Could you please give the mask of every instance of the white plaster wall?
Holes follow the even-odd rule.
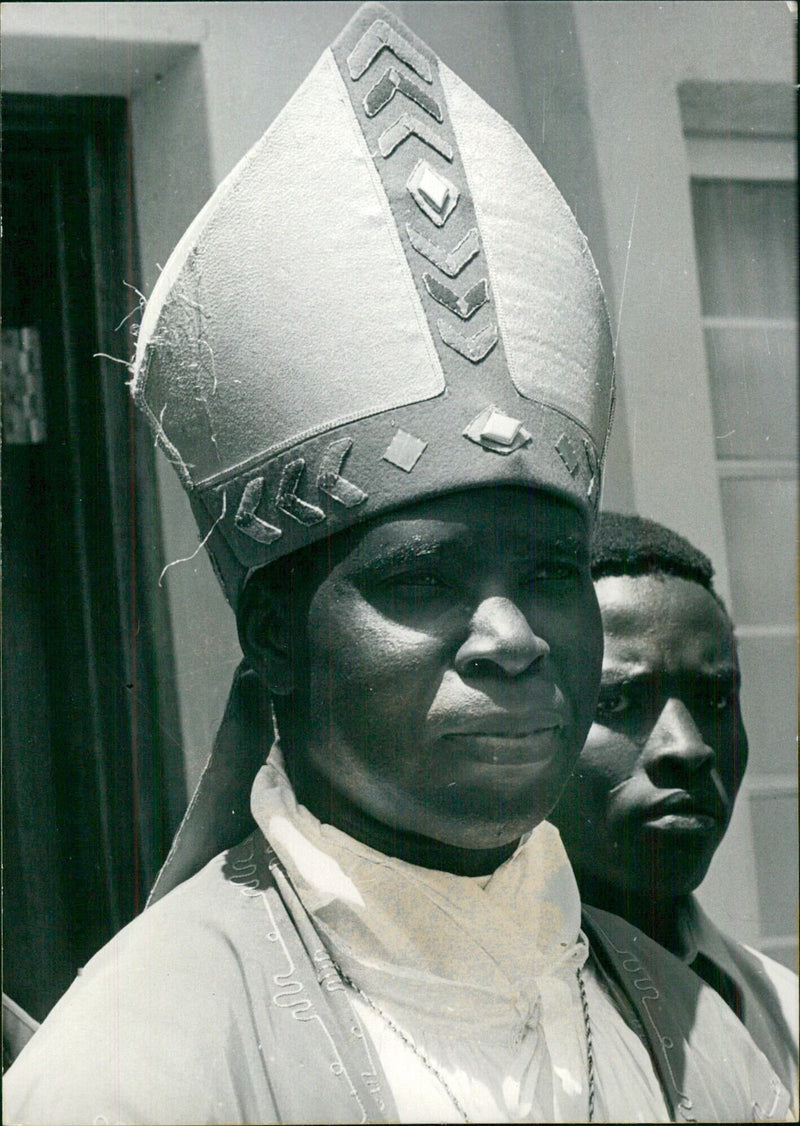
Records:
[[[702,334],[687,161],[678,100],[678,84],[685,80],[794,83],[794,23],[783,0],[680,0],[670,3],[579,0],[573,5],[584,69],[610,254],[607,282],[617,328],[618,375],[626,406],[636,510],[677,529],[713,557],[722,596],[729,595],[728,569],[716,472],[710,400]]]
[[[788,6],[778,0],[680,0],[670,3],[579,0],[573,5],[585,76],[608,241],[609,271],[606,282],[617,332],[617,366],[626,420],[636,510],[680,531],[712,557],[719,592],[729,600],[729,571],[714,445],[714,432],[703,338],[687,162],[678,97],[680,81],[794,83],[796,26]],[[700,893],[712,916],[731,933],[745,941],[758,942],[760,930],[750,809],[745,788],[740,796],[733,822]]]

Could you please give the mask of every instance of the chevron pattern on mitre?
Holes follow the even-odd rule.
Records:
[[[270,499],[265,497],[266,479],[261,475],[251,478],[245,486],[234,519],[235,528],[250,538],[265,545],[272,544],[282,536],[282,530],[257,514],[259,509],[272,509],[279,520],[282,514],[309,528],[328,519],[323,509],[298,495],[302,481],[306,475],[307,464],[305,458],[297,458],[288,462],[282,470],[275,495]],[[345,508],[355,508],[368,500],[368,493],[343,476],[342,469],[353,442],[350,437],[333,440],[325,449],[319,462],[315,483],[318,492],[331,498]]]
[[[269,523],[256,515],[256,511],[262,499],[265,482],[264,477],[257,477],[250,480],[245,487],[236,513],[234,517],[234,524],[239,530],[258,542],[269,545],[274,542],[283,535],[281,529]]]
[[[356,507],[366,501],[368,494],[352,482],[344,478],[341,473],[343,463],[353,443],[351,438],[343,438],[334,441],[327,448],[320,463],[316,484],[320,491],[330,496],[344,506],[349,508]]]
[[[469,369],[496,353],[483,369],[499,396],[506,381],[513,394],[503,348],[475,208],[437,57],[390,13],[365,9],[334,45],[333,52],[355,116],[397,224],[397,230],[446,380],[454,387],[458,381],[469,380]],[[408,472],[413,471],[414,461],[389,457],[389,462]],[[475,327],[471,335],[459,330],[458,325],[468,321]],[[447,280],[459,277],[462,283],[454,288]],[[483,443],[486,449],[507,448]],[[387,50],[393,59],[382,59]]]
[[[478,363],[484,359],[498,343],[499,335],[497,325],[492,322],[471,336],[466,336],[446,322],[440,320],[437,325],[443,342],[474,364]]]
[[[305,459],[299,458],[287,464],[283,470],[275,502],[276,508],[306,527],[312,526],[325,520],[325,512],[320,508],[301,499],[296,493],[305,469]]]
[[[471,228],[463,238],[450,250],[433,242],[407,223],[406,231],[412,247],[451,279],[457,277],[467,265],[480,251],[481,247],[479,234],[477,228]]]
[[[356,81],[367,71],[382,50],[387,49],[413,70],[427,83],[432,83],[432,70],[428,61],[408,40],[393,29],[383,20],[374,20],[370,27],[362,36],[347,58],[348,67],[351,78]]]
[[[439,123],[443,121],[442,109],[437,101],[421,87],[398,71],[394,66],[390,66],[363,99],[364,110],[368,117],[373,117],[386,107],[398,92],[415,103]]]
[[[388,161],[412,137],[446,160],[460,174],[449,179],[433,161],[418,158],[406,182],[407,191],[423,215],[437,227],[443,228],[468,190],[460,160],[454,164],[456,152],[453,124],[445,121],[446,104],[439,96],[440,84],[436,60],[428,57],[424,45],[418,45],[408,31],[387,14],[382,18],[378,14],[345,56],[346,69],[354,83],[363,77],[385,49],[394,55],[398,65],[389,65],[357,102],[355,91],[351,92],[352,105],[370,120],[378,118],[399,92],[428,115],[425,121],[415,112],[403,112],[390,125],[375,134],[357,111],[361,127],[371,133],[367,143],[381,177],[388,176],[396,191],[396,172],[383,172],[375,154]],[[491,301],[487,276],[472,281],[460,294],[429,272],[420,273],[409,250],[409,265],[421,292],[460,320],[467,321]],[[482,251],[478,228],[472,226],[451,249],[441,246],[406,222],[405,229],[410,247],[449,279],[458,276]],[[499,327],[494,320],[471,336],[463,335],[445,321],[436,322],[442,343],[475,365],[491,352],[499,340]],[[415,79],[420,77],[431,89],[424,89]],[[406,67],[415,73],[413,77],[405,71]],[[434,121],[444,128],[437,131]],[[474,211],[470,200],[468,211]]]
[[[433,299],[465,321],[470,319],[488,300],[488,283],[486,279],[481,279],[461,296],[428,273],[423,273],[423,281],[427,290]]]
[[[453,160],[453,149],[445,139],[439,136],[419,118],[409,113],[404,113],[390,126],[382,133],[379,139],[379,147],[382,157],[387,158],[394,152],[396,148],[410,137],[415,136],[450,162]]]

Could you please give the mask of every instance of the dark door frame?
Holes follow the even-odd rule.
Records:
[[[142,908],[184,809],[186,799],[168,606],[157,580],[163,565],[154,451],[150,433],[135,411],[128,391],[126,363],[132,356],[142,303],[136,288],[138,276],[127,107],[125,99],[8,95],[3,98],[3,161],[10,174],[15,162],[25,162],[45,178],[53,212],[48,218],[55,300],[46,320],[58,369],[45,392],[47,408],[59,424],[59,456],[49,462],[46,495],[25,498],[32,519],[46,521],[55,501],[61,526],[46,548],[70,560],[71,586],[49,605],[63,608],[80,655],[74,666],[51,661],[52,700],[59,702],[59,748],[75,761],[52,763],[62,807],[38,823],[52,826],[60,872],[39,873],[33,884],[42,896],[49,878],[69,900],[67,929],[75,936],[65,977]],[[4,795],[4,833],[18,870],[4,872],[5,905],[15,881],[27,880],[24,832],[9,820],[38,796],[25,790],[38,747],[16,748],[4,746],[4,772],[16,789],[12,802]],[[24,691],[24,685],[4,685],[4,709],[14,706],[8,694]],[[6,926],[7,941],[24,942],[24,932]],[[48,902],[40,902],[38,926],[47,925]],[[28,535],[28,528],[5,526],[3,535]]]

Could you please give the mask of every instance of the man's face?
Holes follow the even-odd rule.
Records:
[[[606,637],[601,687],[596,716],[576,770],[554,815],[576,870],[594,881],[657,899],[690,893],[701,882],[728,825],[747,760],[747,740],[738,701],[739,675],[731,621],[711,594],[700,585],[674,576],[608,576],[595,583]]]
[[[298,751],[316,776],[352,806],[383,825],[466,849],[494,848],[511,842],[548,815],[574,764],[594,712],[602,649],[601,626],[588,564],[588,531],[578,510],[550,495],[516,487],[471,490],[411,506],[366,525],[348,540],[295,616],[295,633],[305,670],[297,700],[306,720]]]

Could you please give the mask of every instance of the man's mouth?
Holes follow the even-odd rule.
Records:
[[[551,740],[566,724],[561,712],[549,711],[538,711],[534,716],[530,715],[514,717],[506,714],[472,718],[442,736],[442,742],[454,749],[461,748],[489,765],[527,766],[543,758],[549,758],[552,752]]]
[[[468,716],[445,727],[443,736],[447,738],[454,737],[512,739],[525,739],[539,733],[565,726],[565,717],[560,709],[548,707],[517,714],[502,712]]]
[[[693,795],[685,791],[677,791],[650,805],[645,812],[643,819],[650,828],[677,831],[711,831],[716,829],[722,819],[722,810],[712,794],[703,794]]]

